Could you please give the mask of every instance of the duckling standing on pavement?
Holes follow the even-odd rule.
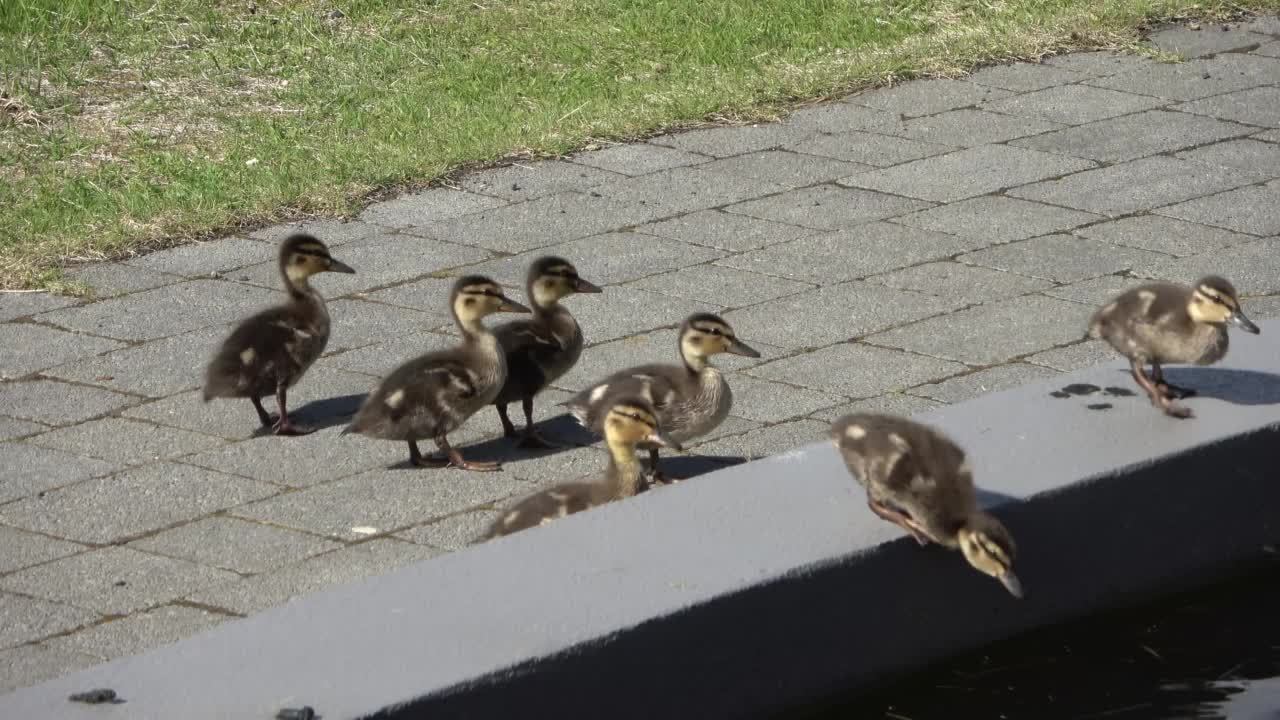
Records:
[[[580,328],[571,313],[558,302],[572,293],[599,293],[602,289],[580,277],[572,264],[558,257],[543,257],[533,263],[528,272],[526,290],[533,309],[533,317],[526,320],[516,320],[497,327],[494,332],[506,355],[507,379],[495,401],[506,437],[514,437],[517,433],[507,414],[507,404],[521,400],[526,422],[521,447],[542,448],[551,447],[535,430],[533,422],[533,400],[536,395],[574,366],[580,356],[584,342]]]
[[[270,427],[276,435],[302,435],[312,431],[291,424],[287,410],[287,389],[295,384],[324,350],[330,335],[330,319],[322,296],[309,285],[309,277],[321,272],[355,273],[353,269],[332,257],[324,244],[310,234],[294,234],[282,241],[278,263],[288,295],[287,303],[263,311],[243,321],[222,344],[207,368],[203,397],[205,403],[215,397],[250,398],[263,426]],[[280,415],[274,421],[262,405],[261,398],[273,394],[277,400]]]
[[[464,339],[457,348],[430,353],[405,363],[395,370],[370,394],[345,432],[353,432],[380,439],[407,441],[410,453],[409,462],[418,467],[439,467],[447,465],[469,470],[492,471],[499,469],[499,463],[468,461],[448,443],[447,434],[459,428],[471,415],[494,401],[505,380],[507,371],[505,358],[495,337],[482,323],[484,316],[499,312],[531,312],[528,308],[506,297],[495,282],[483,276],[466,276],[456,282],[450,294],[450,308]],[[445,458],[423,458],[416,442],[433,438]]]
[[[1191,396],[1195,391],[1171,385],[1164,380],[1161,365],[1171,363],[1212,364],[1221,359],[1228,350],[1228,322],[1256,335],[1261,330],[1243,314],[1235,287],[1223,278],[1211,275],[1201,278],[1194,288],[1168,283],[1152,283],[1130,289],[1099,309],[1091,319],[1088,333],[1090,337],[1103,339],[1130,361],[1133,378],[1148,394],[1152,402],[1167,414],[1179,418],[1192,417],[1191,409],[1173,403],[1174,399]],[[1147,375],[1144,366],[1149,363],[1152,367],[1151,375]]]
[[[761,355],[737,338],[731,326],[717,315],[696,313],[685,320],[679,332],[679,350],[683,365],[649,364],[622,370],[594,384],[564,404],[583,425],[598,434],[602,432],[602,421],[615,397],[638,396],[650,399],[658,415],[659,424],[670,437],[681,443],[703,436],[718,426],[729,413],[732,405],[732,393],[720,370],[710,364],[709,357],[724,352],[755,358]],[[650,470],[655,481],[665,479],[658,467],[658,447],[645,442],[650,454]]]
[[[874,414],[851,414],[835,420],[829,433],[850,471],[867,492],[868,505],[875,514],[906,529],[922,546],[932,541],[950,548],[959,548],[972,567],[999,580],[1012,595],[1022,598],[1022,587],[1012,569],[1016,548],[1010,533],[997,518],[978,509],[972,475],[963,450],[936,430],[903,418]]]
[[[494,522],[485,537],[490,538],[509,534],[618,499],[634,496],[644,489],[643,474],[636,452],[637,444],[643,442],[679,450],[680,445],[661,431],[656,412],[648,401],[639,397],[615,399],[604,415],[603,427],[610,458],[602,481],[563,484],[533,495],[519,502]]]

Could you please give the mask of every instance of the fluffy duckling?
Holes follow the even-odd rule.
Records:
[[[521,501],[495,521],[485,536],[490,538],[509,534],[538,525],[618,499],[634,496],[644,489],[643,474],[635,447],[642,442],[680,450],[680,445],[661,431],[657,415],[650,403],[641,397],[628,397],[614,400],[604,415],[603,427],[610,458],[602,481],[563,484],[533,495]]]
[[[291,424],[287,410],[287,389],[295,384],[324,350],[330,335],[330,320],[323,297],[309,285],[309,277],[322,272],[355,273],[352,268],[332,257],[324,244],[309,234],[293,234],[282,242],[277,260],[289,300],[285,304],[267,309],[241,322],[219,348],[207,368],[203,396],[205,403],[216,397],[250,398],[262,424],[278,435],[302,435],[312,431]],[[275,422],[262,405],[261,398],[272,394],[276,397],[280,414]]]
[[[851,472],[867,492],[868,505],[875,514],[906,529],[922,546],[932,541],[949,548],[959,548],[972,567],[999,580],[1009,592],[1020,599],[1024,591],[1012,568],[1016,550],[1012,536],[997,518],[978,509],[972,475],[963,450],[936,430],[903,418],[876,414],[851,414],[834,421],[829,434]]]
[[[517,400],[521,401],[526,422],[521,447],[542,448],[551,446],[535,430],[533,422],[533,398],[541,391],[575,365],[582,351],[584,340],[578,324],[568,309],[558,303],[561,299],[574,293],[600,293],[601,288],[579,277],[576,268],[566,260],[556,257],[543,257],[531,264],[526,281],[526,291],[533,309],[533,317],[526,320],[516,320],[497,327],[494,332],[505,353],[508,372],[507,379],[494,402],[507,437],[514,437],[517,433],[507,414],[507,405]]]
[[[622,396],[639,396],[650,399],[658,414],[659,424],[670,437],[681,443],[703,436],[718,426],[729,413],[732,405],[732,393],[721,371],[710,364],[710,356],[725,352],[753,358],[760,357],[759,353],[738,339],[728,322],[713,314],[695,314],[686,319],[680,329],[678,347],[682,365],[651,364],[628,368],[601,380],[564,403],[583,426],[599,434],[602,430],[602,421],[614,398]],[[665,479],[658,466],[659,448],[646,442],[650,457],[650,470],[655,480]]]
[[[1174,386],[1164,380],[1161,365],[1171,363],[1212,364],[1221,359],[1228,349],[1227,323],[1257,335],[1261,330],[1242,313],[1236,289],[1227,279],[1210,275],[1200,279],[1194,288],[1168,283],[1152,283],[1133,288],[1121,294],[1098,310],[1089,322],[1089,337],[1104,339],[1115,349],[1130,360],[1133,378],[1148,394],[1152,403],[1173,417],[1188,418],[1193,414],[1190,409],[1173,403],[1174,399],[1193,395],[1194,391]],[[1149,377],[1144,369],[1147,363],[1153,368]]]
[[[450,293],[450,308],[463,337],[458,347],[421,356],[398,367],[370,394],[345,432],[353,432],[380,439],[407,441],[410,464],[421,467],[439,467],[447,465],[469,470],[495,471],[500,463],[468,461],[447,442],[447,434],[457,429],[474,413],[493,402],[506,379],[506,359],[495,337],[482,323],[484,316],[499,312],[531,312],[528,308],[506,297],[498,284],[483,276],[466,276],[456,282]],[[423,458],[416,442],[431,438],[445,454],[444,458]]]

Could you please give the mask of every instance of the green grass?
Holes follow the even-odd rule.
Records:
[[[0,247],[0,287],[58,286],[59,268],[73,260],[116,256],[298,214],[348,214],[378,191],[424,184],[460,166],[516,154],[557,154],[595,139],[632,137],[662,127],[704,120],[767,117],[790,101],[822,96],[891,78],[954,73],[979,62],[1033,56],[1072,45],[1127,45],[1144,19],[1280,6],[1280,1],[1094,0],[418,0],[347,0],[340,19],[325,16],[336,4],[295,0],[24,0],[0,0]]]

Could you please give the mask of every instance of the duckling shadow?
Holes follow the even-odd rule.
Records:
[[[975,488],[977,504],[982,508],[989,508],[1012,502],[1019,500],[1018,497],[994,491],[979,488]]]
[[[459,450],[469,459],[480,461],[490,461],[513,462],[530,459],[545,458],[591,445],[599,439],[580,425],[571,415],[565,414],[535,423],[534,427],[542,437],[556,446],[547,448],[529,448],[518,446],[519,439],[499,436],[464,446],[459,446]]]
[[[660,461],[660,468],[667,476],[683,479],[688,479],[736,465],[746,463],[747,459],[741,456],[722,456],[700,455],[695,453],[690,455],[663,456]]]
[[[1170,382],[1196,391],[1197,396],[1214,398],[1238,405],[1261,405],[1280,404],[1280,375],[1261,371],[1214,367],[1192,367],[1165,368],[1164,377]]]
[[[347,424],[352,419],[367,397],[367,393],[360,393],[311,401],[290,412],[293,421],[300,425],[317,430]],[[271,430],[263,428],[258,434],[269,434]]]

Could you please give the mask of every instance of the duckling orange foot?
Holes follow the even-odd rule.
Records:
[[[436,443],[448,458],[448,465],[459,469],[482,472],[494,472],[501,470],[501,464],[496,461],[468,461],[455,449],[451,447],[444,435],[437,438]]]
[[[868,507],[878,516],[906,530],[916,541],[922,547],[929,544],[929,538],[917,528],[913,519],[905,513],[885,505],[871,498],[868,498]]]
[[[311,428],[292,424],[287,418],[281,418],[272,425],[272,431],[274,435],[281,436],[301,436],[310,434],[315,432],[315,428]]]

